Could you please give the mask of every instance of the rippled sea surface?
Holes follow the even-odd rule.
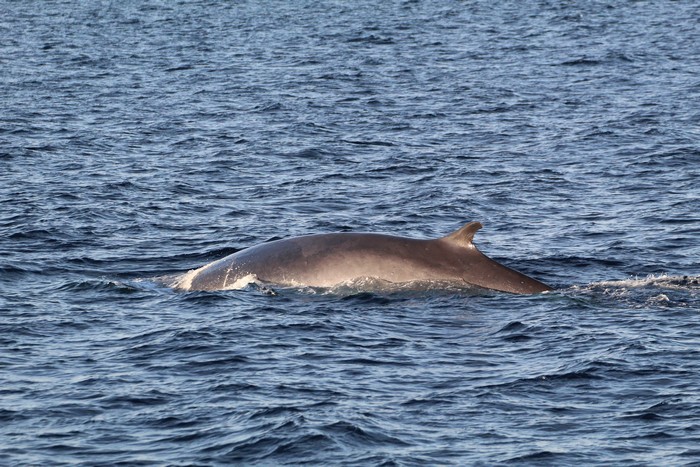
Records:
[[[255,464],[433,465],[437,464],[674,465],[700,462],[700,4],[693,1],[549,1],[233,2],[205,1],[44,2],[0,0],[0,463],[6,465],[184,465]],[[156,278],[181,273],[256,243],[308,233],[370,231],[424,238],[441,237],[473,219],[485,224],[474,241],[490,257],[557,287],[556,292],[528,297],[494,293],[472,295],[450,291],[376,293],[248,288],[239,291],[186,293],[165,287]]]

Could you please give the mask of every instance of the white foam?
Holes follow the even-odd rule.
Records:
[[[637,277],[619,280],[595,282],[588,285],[587,288],[615,288],[634,289],[650,287],[679,290],[685,290],[699,287],[700,276],[671,276],[666,274],[656,275],[651,274],[643,278]]]
[[[595,295],[599,294],[629,304],[634,307],[657,306],[688,306],[689,300],[694,300],[700,290],[700,276],[675,276],[663,274],[659,275],[649,275],[645,277],[631,277],[627,279],[597,282],[582,286],[571,287],[571,291]]]
[[[166,285],[179,290],[188,291],[192,291],[192,283],[195,277],[201,272],[208,268],[213,263],[210,263],[199,268],[191,270],[185,273],[169,278]],[[251,284],[263,285],[254,274],[249,274],[237,279],[230,284],[228,284],[228,275],[224,281],[226,285],[219,290],[239,290],[244,289]]]
[[[326,288],[326,292],[335,295],[346,295],[364,292],[377,293],[388,293],[421,292],[435,291],[455,293],[460,293],[477,294],[485,290],[461,281],[421,280],[402,282],[392,282],[377,278],[371,277],[360,277]]]
[[[252,274],[247,275],[242,277],[235,280],[233,283],[225,285],[225,287],[221,290],[240,290],[244,289],[251,284],[262,285],[261,280],[260,282],[256,275]]]
[[[194,269],[180,275],[173,277],[167,285],[173,288],[181,290],[189,291],[191,288],[192,282],[194,278],[200,272],[208,266],[208,264],[197,269]]]

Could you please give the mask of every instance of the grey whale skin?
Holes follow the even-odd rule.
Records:
[[[519,294],[531,294],[552,290],[549,286],[494,261],[480,252],[473,244],[474,234],[483,226],[478,222],[470,222],[458,230],[442,238],[425,240],[370,233],[337,233],[309,235],[278,240],[247,248],[191,272],[190,281],[179,286],[188,290],[220,290],[229,287],[241,278],[252,275],[262,282],[286,286],[331,287],[363,278],[373,278],[392,283],[424,282],[437,281]]]

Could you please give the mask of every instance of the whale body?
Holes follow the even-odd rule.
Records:
[[[473,243],[474,234],[483,226],[478,222],[470,222],[451,234],[437,239],[418,239],[372,233],[336,233],[308,235],[272,241],[244,249],[185,274],[174,286],[187,290],[221,290],[240,287],[240,281],[249,278],[266,283],[284,286],[329,288],[367,278],[395,284],[410,283],[425,284],[430,282],[522,294],[530,294],[552,290],[549,286],[492,260],[479,251]]]

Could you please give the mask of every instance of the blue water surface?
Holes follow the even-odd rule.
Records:
[[[301,465],[679,465],[700,463],[700,4],[694,1],[535,1],[243,2],[197,1],[49,2],[0,0],[0,463],[4,465]],[[309,233],[370,231],[422,238],[441,237],[473,219],[485,224],[474,241],[488,256],[558,288],[555,292],[533,296],[445,291],[375,293],[260,288],[214,292],[179,292],[163,285],[162,277],[178,274],[257,243]]]

